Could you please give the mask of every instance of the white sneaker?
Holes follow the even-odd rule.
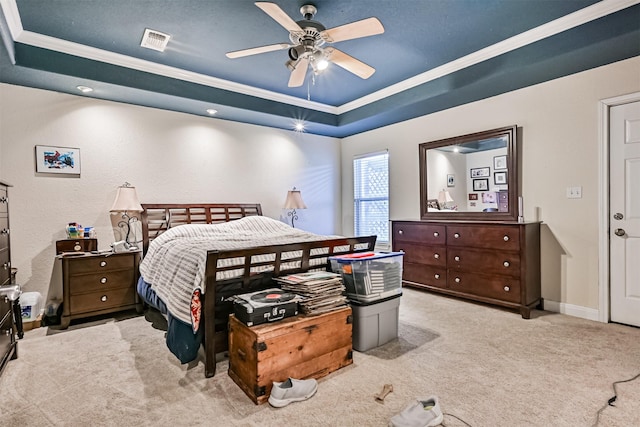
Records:
[[[268,401],[271,406],[278,408],[286,406],[291,403],[294,402],[307,400],[315,394],[317,390],[317,382],[315,379],[301,380],[290,378],[283,382],[273,382],[273,386]]]
[[[392,417],[389,423],[389,427],[432,427],[440,425],[443,421],[443,415],[437,397],[433,396],[425,399],[419,399],[405,408],[402,412]]]

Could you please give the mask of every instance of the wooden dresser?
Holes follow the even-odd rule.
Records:
[[[523,318],[530,318],[531,309],[541,305],[540,260],[540,223],[495,222],[405,221],[392,221],[392,241],[393,251],[404,251],[403,280],[404,285],[519,310]]]
[[[69,326],[71,320],[136,308],[137,312],[142,313],[142,303],[136,291],[136,286],[140,256],[139,252],[98,254],[84,253],[62,255],[63,287],[63,312],[60,325],[64,329]]]
[[[16,329],[14,320],[13,303],[7,296],[0,294],[0,373],[2,372],[8,361],[17,357],[17,352]],[[11,265],[10,248],[9,213],[8,184],[0,182],[0,286],[9,286],[11,283]]]

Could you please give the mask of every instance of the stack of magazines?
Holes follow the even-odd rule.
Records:
[[[316,271],[293,274],[273,279],[278,282],[281,289],[300,295],[304,298],[298,303],[301,311],[306,314],[318,314],[342,308],[347,305],[347,298],[343,295],[345,288],[342,282],[341,274],[323,271]]]

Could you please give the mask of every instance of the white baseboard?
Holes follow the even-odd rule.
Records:
[[[591,308],[564,303],[544,299],[543,304],[544,310],[554,312],[565,314],[572,316],[595,321],[599,321],[599,310]]]

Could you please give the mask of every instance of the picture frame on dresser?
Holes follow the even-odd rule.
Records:
[[[59,174],[80,176],[81,171],[80,148],[63,147],[42,145],[35,145],[35,152],[36,173],[45,174]]]

